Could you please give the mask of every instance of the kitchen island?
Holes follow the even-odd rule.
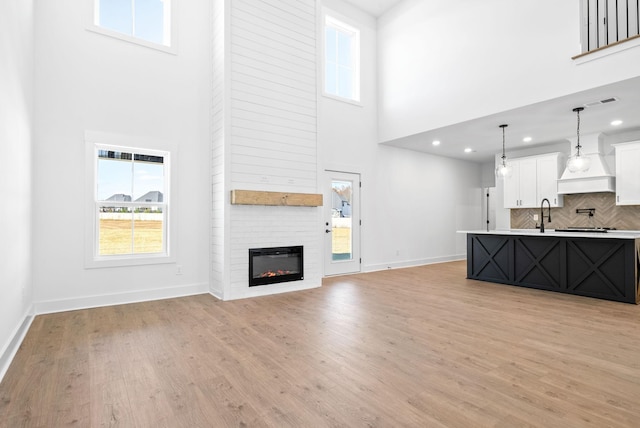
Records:
[[[638,276],[640,268],[640,231],[574,232],[548,230],[543,233],[533,229],[508,229],[488,231],[459,231],[467,234],[467,278],[472,279],[566,293],[630,303],[640,303]]]

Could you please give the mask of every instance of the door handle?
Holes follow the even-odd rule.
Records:
[[[331,230],[329,229],[325,229],[325,233],[331,233]]]

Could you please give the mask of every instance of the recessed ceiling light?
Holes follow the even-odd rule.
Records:
[[[434,140],[432,143],[433,146],[438,146],[442,143],[438,140]]]
[[[469,153],[473,151],[471,148],[465,148],[464,151],[465,153]]]
[[[611,123],[611,125],[616,126],[618,126],[622,124],[624,122],[621,120],[613,120]]]
[[[523,137],[523,142],[528,143],[532,141],[532,137],[525,137],[524,139]]]

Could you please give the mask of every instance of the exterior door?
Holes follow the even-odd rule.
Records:
[[[324,233],[325,239],[325,275],[336,275],[360,272],[360,174],[331,171],[326,171],[324,203],[325,211]]]

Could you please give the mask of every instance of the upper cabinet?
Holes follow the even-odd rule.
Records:
[[[615,144],[616,188],[616,205],[640,205],[640,141],[628,142],[630,143]]]
[[[541,156],[536,158],[537,166],[537,205],[545,198],[549,200],[552,207],[559,207],[563,206],[563,196],[558,194],[558,179],[560,178],[565,165],[564,158],[561,153],[553,153]]]
[[[536,173],[536,159],[521,158],[519,159],[511,159],[509,162],[512,168],[512,175],[504,180],[504,204],[505,208],[519,208],[532,207],[536,205],[536,185],[535,181]]]
[[[563,205],[562,195],[557,194],[557,182],[563,166],[561,153],[553,153],[543,155],[512,159],[508,161],[514,170],[512,176],[504,180],[504,208],[535,208],[540,206],[542,199],[547,198],[550,202],[552,207],[559,207]]]

